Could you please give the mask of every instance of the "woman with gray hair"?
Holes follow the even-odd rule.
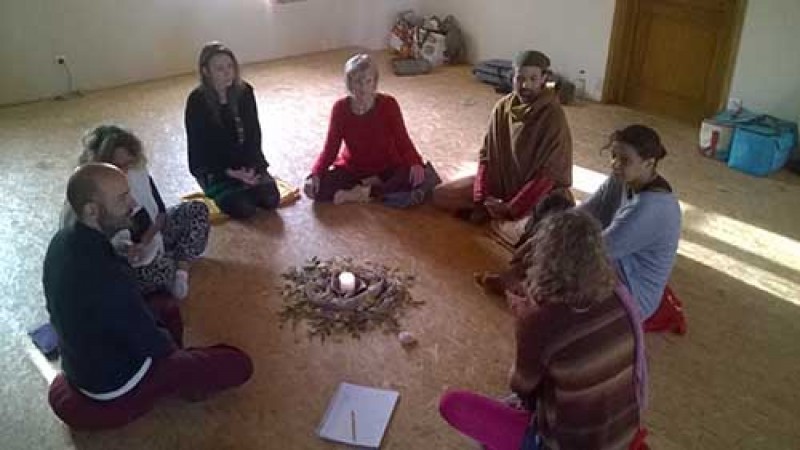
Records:
[[[368,202],[372,198],[380,198],[387,194],[412,191],[424,182],[425,172],[422,159],[408,135],[398,103],[392,96],[377,92],[378,70],[372,58],[365,54],[357,54],[345,63],[345,78],[348,94],[333,105],[325,147],[314,164],[306,181],[305,192],[308,197],[321,202],[332,202],[339,204],[349,202]]]

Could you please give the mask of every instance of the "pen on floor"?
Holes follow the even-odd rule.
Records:
[[[351,410],[351,425],[352,441],[355,442],[357,441],[356,428],[356,414],[354,410]]]

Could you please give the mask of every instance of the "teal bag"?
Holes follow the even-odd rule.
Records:
[[[732,141],[728,161],[728,167],[756,176],[766,176],[779,170],[785,165],[792,154],[798,143],[798,131],[796,123],[782,120],[768,115],[760,115],[743,123],[737,122]]]
[[[734,131],[738,125],[746,123],[758,118],[759,116],[747,110],[743,109],[735,112],[726,110],[719,113],[712,118],[703,120],[700,130],[699,139],[699,150],[702,155],[728,163]]]

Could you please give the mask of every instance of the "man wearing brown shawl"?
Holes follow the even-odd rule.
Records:
[[[523,51],[514,60],[514,92],[502,98],[495,106],[479,157],[479,166],[477,174],[441,185],[434,190],[433,201],[434,205],[476,222],[484,222],[488,217],[501,220],[515,220],[526,216],[544,196],[555,190],[563,190],[568,197],[572,179],[572,142],[566,118],[553,91],[544,88],[550,63],[548,56],[538,51]]]

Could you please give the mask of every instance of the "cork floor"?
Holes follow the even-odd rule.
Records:
[[[471,283],[472,272],[502,265],[507,257],[481,230],[427,208],[399,212],[376,205],[315,206],[305,199],[276,213],[263,213],[250,223],[229,223],[214,227],[206,257],[192,268],[191,296],[184,305],[188,342],[195,345],[225,341],[242,347],[254,357],[256,373],[247,385],[198,404],[164,400],[150,415],[123,429],[93,434],[69,432],[51,413],[46,403],[46,379],[53,371],[34,352],[24,332],[46,319],[40,279],[43,254],[56,225],[66,179],[78,155],[80,134],[100,122],[121,122],[136,131],[146,145],[151,171],[168,203],[197,187],[187,171],[183,125],[183,101],[196,81],[189,75],[102,91],[60,102],[42,102],[0,109],[0,186],[4,199],[0,214],[0,376],[3,380],[0,407],[0,448],[7,449],[314,449],[339,448],[316,438],[314,430],[338,382],[345,381],[398,389],[402,396],[384,443],[386,449],[460,449],[473,447],[438,418],[437,397],[449,386],[502,395],[513,350],[511,318],[502,305],[481,295]],[[611,129],[639,121],[658,128],[670,152],[662,170],[678,192],[684,208],[684,233],[671,284],[685,303],[690,329],[687,336],[648,336],[652,405],[646,420],[654,449],[800,449],[800,390],[800,303],[798,299],[800,280],[800,177],[784,172],[763,180],[740,174],[695,153],[696,129],[615,106],[588,104],[566,108],[575,143],[575,185],[577,192],[591,192],[607,169],[606,157],[599,150]],[[408,316],[404,325],[421,340],[418,348],[405,352],[394,337],[379,333],[322,344],[308,341],[302,330],[280,329],[277,314],[282,303],[276,292],[282,270],[312,256],[350,255],[398,266],[418,274],[414,296],[428,303]],[[341,65],[350,52],[337,51],[248,66],[243,74],[256,88],[264,137],[264,150],[275,174],[299,185],[322,144],[331,105],[342,94]],[[384,63],[380,88],[398,98],[417,148],[448,178],[471,171],[495,93],[472,80],[466,67],[443,68],[427,76],[404,78],[393,77]]]

